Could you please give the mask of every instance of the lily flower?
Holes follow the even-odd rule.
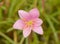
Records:
[[[14,23],[13,27],[14,29],[23,30],[23,35],[25,38],[29,36],[31,32],[32,31],[42,35],[43,34],[43,30],[41,24],[42,26],[43,21],[39,18],[39,10],[37,8],[33,8],[33,9],[28,12],[27,12],[23,10],[19,10],[18,12],[20,19],[19,19]]]

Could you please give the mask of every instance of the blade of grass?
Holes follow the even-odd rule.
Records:
[[[40,41],[39,41],[37,36],[34,32],[33,35],[34,40],[33,44],[39,44]]]
[[[11,19],[10,20],[2,21],[1,20],[0,24],[7,24],[13,22],[11,23],[15,22]]]
[[[23,36],[19,44],[23,44],[25,38]]]
[[[6,21],[1,21],[0,24],[4,24],[8,22]]]
[[[44,44],[48,44],[48,42],[51,32],[51,28],[49,27],[48,27],[46,32],[45,30],[43,37],[44,35],[45,40]]]
[[[16,4],[16,6],[15,6],[12,14],[13,14],[23,5],[26,0],[19,0]]]
[[[55,16],[60,15],[60,11],[58,11],[54,13],[50,16]]]
[[[46,20],[50,26],[54,35],[56,44],[60,43],[59,42],[58,36],[56,31],[53,25],[53,24],[50,19],[48,15],[44,15],[44,16]]]
[[[0,7],[4,10],[6,10],[6,6],[4,6]]]
[[[1,21],[3,17],[2,16],[2,8],[0,6],[0,21]]]
[[[8,12],[8,17],[9,19],[12,15],[13,11],[13,9],[17,1],[16,0],[12,0],[11,3],[11,5]]]
[[[13,28],[10,28],[6,31],[9,32],[13,30]]]
[[[14,42],[15,41],[11,40],[11,38],[10,38],[4,34],[5,33],[0,32],[0,35],[9,41],[9,42],[13,44]]]
[[[50,16],[50,20],[51,18],[55,23],[59,24],[59,22],[52,16]]]
[[[20,7],[24,2],[26,0],[17,0],[19,1],[14,0],[13,1],[9,10],[8,15],[8,19],[12,17],[13,14],[14,16],[14,14]]]

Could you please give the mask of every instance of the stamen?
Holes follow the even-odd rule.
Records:
[[[25,23],[27,24],[25,25],[32,26],[33,22],[34,21],[30,21]]]

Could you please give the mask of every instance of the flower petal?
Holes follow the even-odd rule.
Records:
[[[43,34],[43,30],[41,26],[39,27],[34,27],[33,31],[37,33],[42,35]]]
[[[31,31],[31,28],[27,27],[29,28],[24,29],[23,31],[23,35],[25,38],[30,35]]]
[[[43,22],[41,19],[37,18],[35,19],[34,20],[34,26],[40,26]]]
[[[19,10],[18,12],[21,19],[27,19],[27,21],[30,17],[29,13],[23,10]]]
[[[30,10],[29,13],[32,17],[33,18],[38,18],[39,16],[39,12],[37,8],[33,8],[35,9]]]
[[[18,29],[22,30],[22,29],[24,26],[24,24],[22,20],[17,20],[13,26],[14,29]]]

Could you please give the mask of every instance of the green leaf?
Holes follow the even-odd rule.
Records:
[[[12,0],[11,3],[8,13],[8,15],[9,19],[12,15],[14,7],[16,4],[16,2],[19,0],[15,1],[17,0]]]
[[[51,18],[55,23],[60,24],[58,20],[57,20],[52,16],[50,16],[50,20]]]
[[[9,32],[13,30],[13,28],[10,28],[6,31]]]
[[[44,16],[46,20],[51,28],[54,35],[56,44],[60,43],[59,42],[59,41],[56,30],[55,29],[53,24],[50,19],[48,15],[45,14]]]
[[[34,41],[31,43],[35,44],[39,44],[39,41],[37,36],[34,32],[33,35]]]
[[[10,38],[4,34],[5,33],[0,32],[0,36],[4,37],[6,39],[11,43],[13,44],[14,42],[14,41],[10,39],[12,38]]]
[[[1,21],[3,17],[2,14],[2,8],[0,6],[0,21]]]

